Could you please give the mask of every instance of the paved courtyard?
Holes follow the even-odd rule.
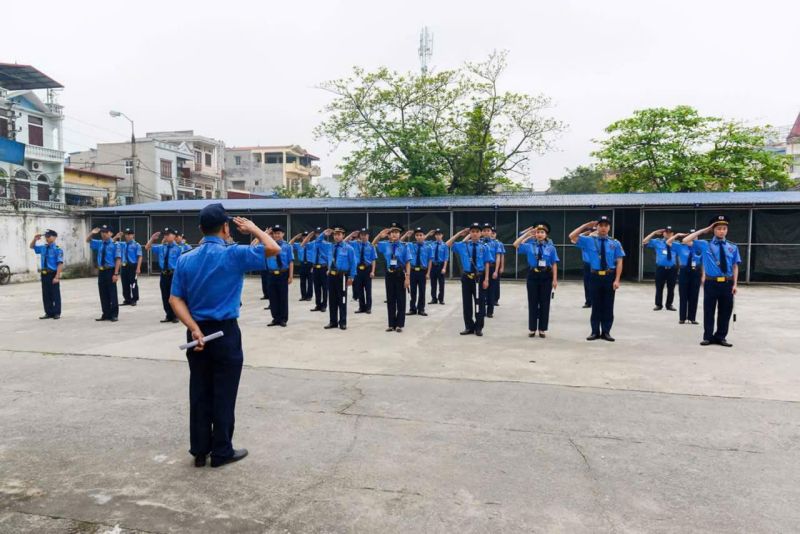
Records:
[[[95,279],[65,280],[63,286],[64,311],[61,321],[42,321],[38,283],[15,284],[0,289],[0,532],[127,532],[787,532],[800,530],[800,288],[772,286],[743,287],[737,302],[738,321],[729,336],[734,348],[700,347],[701,326],[678,325],[676,312],[652,312],[652,286],[625,283],[617,296],[616,343],[583,341],[589,330],[580,284],[561,284],[554,302],[548,339],[528,339],[524,285],[506,282],[495,319],[488,319],[484,338],[463,337],[458,285],[448,284],[445,306],[430,306],[428,317],[409,317],[403,334],[385,333],[382,281],[377,281],[373,315],[350,315],[347,332],[322,330],[328,318],[297,301],[298,285],[292,287],[289,327],[268,329],[256,279],[247,280],[241,319],[246,360],[237,409],[235,445],[249,448],[250,458],[221,469],[195,469],[188,454],[188,370],[178,346],[185,333],[180,325],[162,324],[157,278],[143,278],[141,306],[122,309],[119,323],[94,323],[99,311]]]

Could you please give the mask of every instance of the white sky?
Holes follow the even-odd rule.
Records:
[[[66,106],[65,138],[68,151],[84,149],[97,143],[127,138],[128,123],[108,116],[108,109],[120,109],[136,121],[137,136],[155,130],[194,129],[196,133],[222,139],[228,146],[298,143],[322,158],[323,175],[330,175],[343,154],[311,135],[329,96],[314,87],[322,81],[347,75],[353,64],[371,68],[384,65],[397,70],[418,70],[417,48],[420,27],[428,25],[434,33],[433,67],[443,69],[483,58],[494,49],[510,50],[505,89],[546,94],[554,99],[553,115],[570,125],[558,143],[559,151],[534,160],[530,170],[537,190],[547,187],[547,179],[562,176],[564,168],[591,162],[592,138],[600,137],[605,126],[639,108],[689,104],[703,113],[780,126],[792,123],[800,109],[800,1],[639,0],[417,1],[390,2],[325,0],[282,3],[229,0],[224,2],[148,1],[129,2],[44,0],[36,3],[35,10],[17,1],[5,7],[0,61],[34,65],[66,86],[60,101]]]

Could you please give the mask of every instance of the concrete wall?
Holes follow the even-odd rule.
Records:
[[[270,194],[276,187],[286,185],[284,177],[284,164],[271,164],[257,163],[252,153],[247,150],[236,150],[226,149],[225,156],[226,187],[235,189],[233,182],[245,181],[243,190],[255,193]],[[237,156],[241,156],[241,164],[237,166],[234,161]]]
[[[0,213],[0,256],[5,256],[3,262],[10,267],[12,273],[11,282],[29,281],[37,279],[38,256],[29,248],[29,243],[35,233],[43,233],[47,229],[55,230],[59,235],[57,242],[64,250],[65,262],[65,272],[69,275],[85,274],[89,271],[91,264],[91,253],[84,239],[90,229],[88,219],[83,215],[42,212],[17,212],[4,208]]]

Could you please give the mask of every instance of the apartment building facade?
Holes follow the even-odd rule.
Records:
[[[320,159],[298,145],[287,145],[283,146],[267,146],[233,147],[225,149],[225,182],[229,192],[271,195],[279,186],[295,190],[301,190],[311,185],[313,178],[320,175],[320,168],[316,163]]]
[[[177,189],[177,199],[223,198],[225,189],[224,176],[225,152],[224,142],[208,137],[195,134],[193,130],[147,132],[146,138],[178,145],[184,144],[193,153],[193,160],[189,166],[178,168]]]

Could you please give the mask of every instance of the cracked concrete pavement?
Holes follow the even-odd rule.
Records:
[[[155,279],[144,279],[142,306],[124,310],[117,325],[92,323],[97,297],[93,280],[66,280],[64,320],[38,322],[38,285],[22,284],[3,287],[0,299],[0,532],[235,532],[786,532],[800,529],[800,426],[797,288],[746,287],[737,305],[740,321],[730,339],[737,345],[731,350],[697,347],[698,327],[680,326],[670,314],[650,312],[651,287],[628,285],[618,299],[617,344],[581,342],[586,326],[577,284],[560,286],[550,338],[532,341],[525,336],[523,286],[506,283],[502,302],[483,339],[458,337],[460,305],[453,297],[447,306],[433,306],[428,318],[411,318],[403,335],[383,333],[382,289],[376,284],[376,309],[370,317],[351,315],[347,333],[322,331],[325,318],[293,302],[288,329],[267,329],[253,279],[247,282],[242,321],[246,363],[238,401],[235,443],[252,451],[245,461],[218,470],[194,468],[188,455],[187,366],[175,348],[183,332],[173,325],[160,325]],[[782,317],[781,327],[772,324],[770,313]]]

